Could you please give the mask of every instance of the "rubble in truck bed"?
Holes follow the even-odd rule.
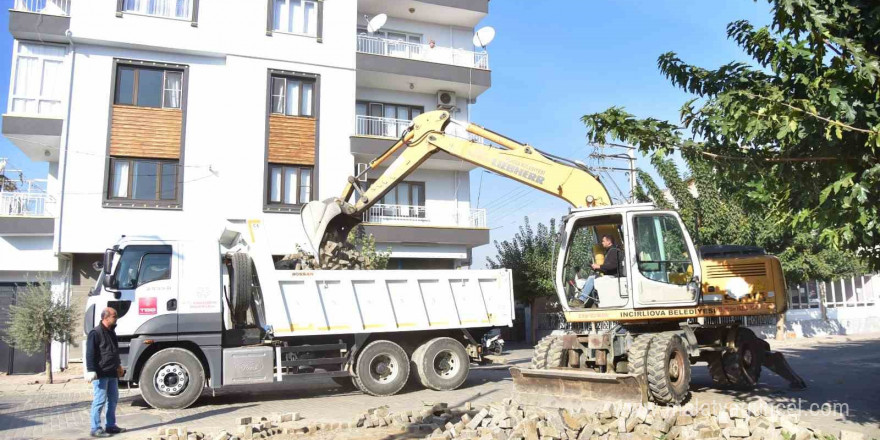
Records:
[[[300,270],[362,270],[372,268],[373,262],[369,257],[364,255],[353,245],[346,241],[338,241],[326,240],[321,247],[319,254],[320,260],[310,253],[300,249],[296,253],[285,256],[275,264],[275,269]]]

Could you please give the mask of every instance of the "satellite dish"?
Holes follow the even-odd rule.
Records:
[[[367,29],[369,33],[373,33],[377,31],[384,26],[387,20],[387,15],[383,13],[384,14],[379,14],[374,17],[370,20],[369,20],[367,25]]]
[[[494,38],[496,33],[494,28],[490,26],[487,26],[480,29],[474,34],[472,42],[475,46],[479,46],[485,48]]]

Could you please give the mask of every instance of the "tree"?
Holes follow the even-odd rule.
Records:
[[[367,263],[365,269],[372,270],[382,270],[387,268],[391,253],[390,247],[383,251],[377,251],[375,241],[374,235],[366,233],[364,226],[361,225],[351,230],[347,239],[348,242],[355,246],[366,259]]]
[[[48,283],[41,279],[36,282],[26,284],[17,296],[15,305],[10,306],[10,314],[7,333],[4,338],[7,342],[28,354],[34,354],[45,349],[46,374],[47,383],[52,383],[51,344],[53,340],[62,343],[74,343],[73,338],[76,318],[70,306],[54,300]]]
[[[519,231],[512,240],[494,241],[497,252],[496,258],[486,257],[489,267],[495,269],[506,268],[512,270],[514,296],[517,300],[528,302],[540,297],[550,297],[556,294],[553,279],[554,256],[558,238],[555,219],[550,220],[549,226],[539,223],[536,230],[531,227],[528,217],[524,217],[524,224],[519,227]]]
[[[793,283],[814,279],[830,280],[836,277],[864,273],[866,266],[853,251],[838,251],[820,243],[812,234],[793,230],[774,221],[773,217],[762,211],[749,211],[743,201],[747,196],[747,191],[740,186],[723,180],[723,175],[713,172],[712,162],[698,157],[686,160],[691,175],[681,175],[674,161],[655,155],[651,161],[667,187],[676,206],[690,209],[680,210],[682,219],[691,230],[696,232],[693,236],[696,245],[714,245],[727,244],[760,246],[779,258],[787,281]],[[665,195],[647,172],[639,171],[639,191],[664,209],[672,208]],[[691,193],[689,185],[694,185],[696,194]]]
[[[637,145],[642,151],[666,154],[678,149],[683,156],[710,158],[727,181],[747,184],[749,209],[768,211],[783,228],[791,228],[834,249],[841,247],[865,256],[874,269],[880,266],[880,178],[880,4],[870,0],[771,0],[772,25],[758,28],[743,20],[728,24],[727,34],[753,59],[753,63],[731,62],[713,70],[687,64],[671,51],[658,58],[658,69],[676,86],[694,95],[680,109],[680,124],[653,118],[640,119],[617,106],[583,117],[590,141],[601,142],[614,138]]]

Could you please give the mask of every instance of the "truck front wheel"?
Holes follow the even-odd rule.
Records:
[[[356,362],[355,375],[355,383],[359,389],[368,394],[376,396],[389,396],[395,394],[403,388],[407,382],[410,372],[410,361],[405,351],[396,343],[386,340],[377,340],[367,345],[360,353]]]
[[[205,384],[205,374],[201,362],[191,351],[179,348],[167,348],[157,352],[147,360],[140,374],[139,384],[142,396],[151,407],[159,409],[180,409],[189,407],[199,398]]]
[[[419,380],[424,387],[439,391],[452,390],[457,388],[467,379],[469,372],[469,358],[465,349],[461,343],[454,339],[447,337],[442,337],[429,340],[417,348],[413,354],[412,359]]]

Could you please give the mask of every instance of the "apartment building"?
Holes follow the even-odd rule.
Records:
[[[123,234],[216,239],[226,218],[262,218],[272,238],[272,253],[287,254],[306,242],[298,213],[305,202],[337,196],[350,176],[391,145],[411,118],[440,106],[451,109],[457,119],[468,120],[469,108],[491,84],[488,55],[470,42],[475,28],[488,12],[488,0],[267,0],[250,2],[179,0],[15,0],[8,25],[14,41],[8,108],[3,116],[3,134],[32,160],[49,162],[44,194],[18,197],[44,198],[35,208],[0,217],[0,285],[13,286],[47,273],[58,296],[78,308],[96,282],[99,255]],[[379,248],[391,247],[391,268],[467,268],[472,248],[489,242],[485,212],[470,206],[469,164],[442,153],[432,158],[365,215],[365,229],[376,237]],[[387,13],[387,22],[378,32],[366,32],[368,19]],[[56,346],[58,361],[79,357],[78,351]],[[118,304],[123,314],[129,304]]]

